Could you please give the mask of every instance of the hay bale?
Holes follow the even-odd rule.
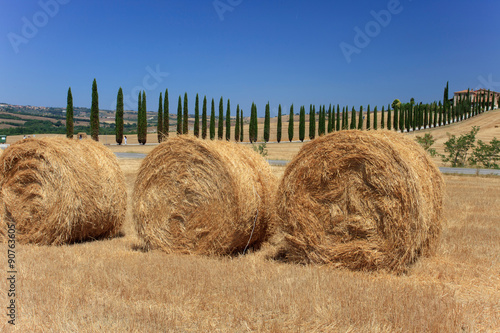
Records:
[[[170,139],[156,147],[144,160],[140,168],[133,193],[133,212],[137,231],[148,249],[160,249],[168,253],[219,255],[237,254],[249,246],[257,249],[267,237],[268,225],[273,215],[272,198],[278,183],[266,161],[248,147],[224,141],[207,141],[188,136],[181,136]]]
[[[435,250],[441,229],[442,207],[444,181],[438,169],[419,145],[403,135],[388,131],[354,131],[336,132],[317,139],[305,145],[289,165],[279,186],[277,197],[277,223],[274,227],[275,238],[280,240],[278,257],[291,262],[325,264],[357,270],[383,270],[403,271],[421,255],[430,254]]]
[[[124,221],[126,208],[126,191],[123,174],[113,153],[101,144],[91,140],[72,140],[60,137],[21,140],[9,147],[0,158],[0,220],[2,227],[0,231],[0,238],[5,241],[6,231],[5,224],[16,222],[17,241],[21,243],[31,243],[43,245],[57,245],[104,237],[113,236],[119,229]]]

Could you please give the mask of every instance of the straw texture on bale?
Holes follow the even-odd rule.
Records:
[[[133,212],[137,230],[147,249],[160,249],[168,253],[215,255],[228,255],[240,253],[248,246],[257,249],[267,236],[269,222],[273,215],[272,199],[277,186],[277,181],[266,161],[259,155],[247,147],[233,143],[221,141],[207,141],[188,136],[182,136],[170,139],[156,147],[144,160],[140,168],[133,193]]]
[[[62,137],[52,137],[40,139],[27,139],[17,142],[6,149],[0,158],[0,220],[1,224],[0,237],[5,241],[7,230],[6,225],[16,223],[16,238],[17,242],[45,245],[57,245],[113,236],[118,232],[125,218],[126,204],[126,190],[123,174],[113,153],[101,144],[92,140],[73,140]]]
[[[440,172],[425,152],[418,144],[401,134],[388,131],[358,131],[354,130],[331,133],[306,144],[288,166],[279,187],[277,197],[277,223],[274,227],[279,250],[278,257],[290,262],[324,264],[356,270],[374,270],[405,271],[419,256],[431,254],[435,250],[441,230],[442,207],[444,182]]]

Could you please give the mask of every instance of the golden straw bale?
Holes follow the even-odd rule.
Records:
[[[306,144],[288,166],[279,186],[277,197],[277,223],[274,227],[275,239],[279,240],[277,257],[291,262],[325,264],[357,270],[379,270],[403,271],[420,256],[432,253],[436,248],[441,230],[442,208],[444,182],[440,172],[422,148],[404,135],[388,131],[363,131],[352,130],[331,133]]]
[[[21,140],[7,148],[0,158],[0,221],[3,226],[0,230],[0,237],[5,242],[6,232],[6,223],[16,223],[16,238],[18,242],[45,245],[51,244],[56,245],[112,236],[116,234],[124,221],[126,208],[126,190],[123,174],[113,153],[101,144],[92,140],[72,140],[61,137]]]
[[[137,231],[148,249],[160,249],[168,253],[219,255],[235,254],[243,251],[247,246],[257,248],[267,238],[268,226],[273,214],[273,198],[277,185],[277,180],[265,160],[249,148],[231,142],[201,140],[191,136],[182,136],[169,139],[154,149],[144,160],[140,168],[133,193],[133,211]]]

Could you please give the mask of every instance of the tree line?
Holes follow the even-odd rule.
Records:
[[[469,90],[467,94],[460,95],[456,103],[451,103],[448,97],[448,83],[446,84],[442,101],[424,104],[415,102],[413,98],[407,103],[403,103],[397,99],[379,111],[376,106],[372,111],[369,104],[365,111],[362,105],[356,110],[354,106],[349,112],[349,106],[331,105],[319,105],[317,111],[315,105],[310,104],[308,118],[308,137],[311,141],[317,136],[321,136],[331,132],[350,129],[369,130],[385,129],[406,132],[441,126],[464,120],[491,109],[495,103],[490,98],[490,91],[482,94],[473,99]],[[219,101],[218,115],[216,118],[215,99],[211,99],[210,117],[208,113],[207,96],[203,97],[201,116],[199,95],[196,94],[194,110],[194,123],[192,131],[196,137],[214,140],[216,135],[219,140],[231,140],[231,134],[236,142],[243,141],[244,118],[242,109],[237,104],[234,125],[234,133],[231,133],[232,117],[230,99],[227,100],[225,112],[223,96]],[[265,107],[263,138],[258,138],[258,121],[256,104],[252,102],[248,130],[248,136],[251,143],[261,140],[268,143],[271,139],[270,106],[269,101]],[[158,106],[157,139],[160,143],[169,136],[170,125],[169,120],[170,111],[168,89],[166,89],[164,94],[160,93]],[[147,140],[147,119],[146,94],[144,90],[138,94],[138,110],[137,133],[139,144],[145,144]],[[188,96],[186,92],[183,97],[179,95],[177,108],[176,129],[177,135],[187,134],[189,130]],[[93,139],[98,140],[99,131],[98,96],[95,78],[92,87],[92,102],[90,118],[90,131]],[[115,119],[116,142],[121,145],[124,132],[123,113],[123,93],[121,87],[118,92]],[[71,87],[68,91],[66,119],[67,137],[73,137],[73,111]],[[306,140],[306,107],[301,105],[299,113],[298,140],[302,141]],[[294,123],[294,105],[292,104],[289,111],[288,122],[288,138],[290,142],[296,139]],[[275,139],[278,143],[282,141],[282,108],[280,103],[278,110]]]

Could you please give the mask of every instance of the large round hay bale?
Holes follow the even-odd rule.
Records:
[[[5,150],[0,159],[0,220],[1,224],[0,237],[5,240],[6,234],[6,223],[16,223],[16,240],[21,243],[48,244],[58,245],[111,236],[116,234],[124,221],[126,208],[126,190],[123,174],[113,153],[101,144],[92,140],[72,140],[61,137],[38,139],[28,139],[17,142]]]
[[[440,235],[444,181],[438,169],[419,145],[403,135],[388,131],[354,131],[336,132],[317,139],[305,145],[289,165],[279,186],[277,197],[277,223],[275,232],[280,236],[279,257],[292,262],[325,264],[357,270],[383,270],[403,271],[421,255],[433,253]]]
[[[272,198],[277,186],[277,180],[264,159],[249,148],[233,143],[221,141],[207,141],[188,136],[181,136],[170,139],[156,147],[144,160],[140,168],[135,185],[133,196],[133,210],[137,231],[148,249],[160,249],[168,253],[219,255],[236,254],[248,247],[258,248],[267,237],[268,226],[274,210]]]

